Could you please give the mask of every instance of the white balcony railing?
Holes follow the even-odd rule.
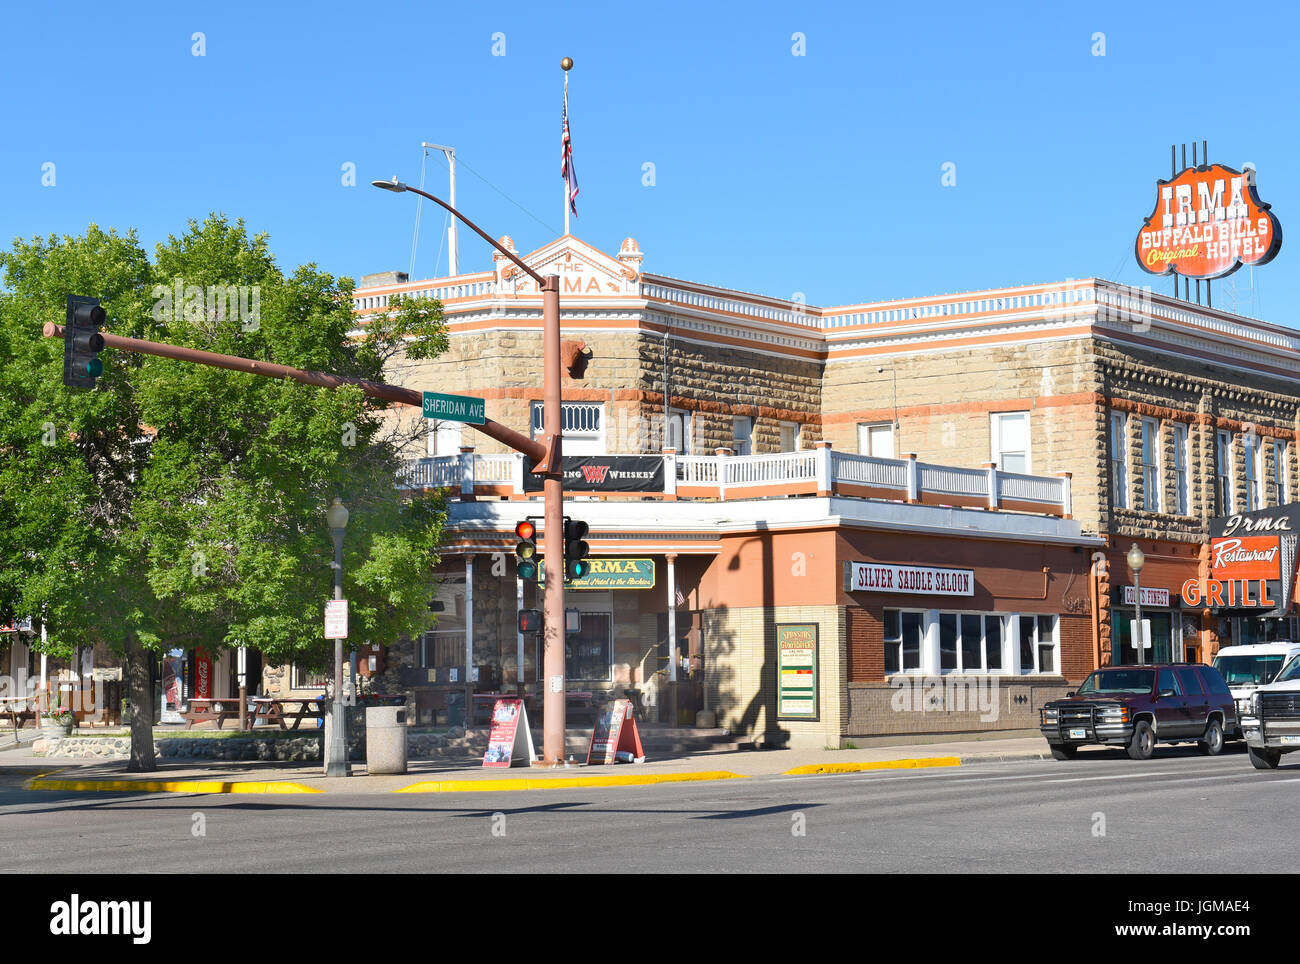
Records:
[[[710,456],[664,454],[663,491],[608,493],[616,497],[712,499],[716,500],[809,495],[834,495],[942,505],[952,504],[1065,516],[1071,516],[1071,486],[1068,472],[1052,477],[1002,472],[991,466],[975,469],[917,462],[916,458],[888,459],[834,452],[826,442],[811,450],[733,457],[724,450]],[[400,488],[446,488],[467,496],[483,494],[524,498],[538,494],[525,484],[526,465],[521,454],[478,454],[471,451],[456,455],[418,459],[404,464],[397,481]]]

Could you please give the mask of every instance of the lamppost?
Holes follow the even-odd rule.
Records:
[[[374,180],[373,186],[396,193],[410,192],[437,203],[464,224],[536,282],[543,298],[543,345],[545,454],[533,471],[544,476],[544,523],[543,542],[545,573],[544,606],[544,686],[543,761],[553,765],[563,764],[565,757],[565,678],[564,633],[563,508],[559,279],[558,275],[541,276],[513,253],[506,249],[453,207],[435,196],[394,179],[390,181]],[[495,425],[492,437],[535,458],[536,443],[518,436],[510,438]]]
[[[335,638],[334,691],[331,712],[331,725],[326,750],[326,761],[325,774],[329,777],[350,776],[350,768],[347,760],[343,695],[343,638]],[[349,511],[336,496],[326,511],[326,518],[334,544],[334,600],[342,600],[342,554],[344,533],[349,517]]]
[[[1144,665],[1144,652],[1145,634],[1143,630],[1141,600],[1140,574],[1145,562],[1145,555],[1134,542],[1127,554],[1127,562],[1134,579],[1134,594],[1136,613],[1135,627],[1137,656],[1138,665]]]

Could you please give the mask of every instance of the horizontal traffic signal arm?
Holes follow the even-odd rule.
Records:
[[[331,389],[337,389],[346,385],[357,385],[368,396],[395,403],[423,408],[423,397],[421,392],[373,381],[299,369],[267,362],[108,334],[102,334],[105,347],[275,378],[280,378]],[[490,419],[485,419],[483,424],[466,423],[469,427],[481,432],[540,463],[545,463],[549,450],[547,446]],[[44,337],[66,338],[66,327],[48,321],[43,328]]]

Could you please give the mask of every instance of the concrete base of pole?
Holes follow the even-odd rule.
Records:
[[[329,702],[325,708],[324,756],[325,760],[324,772],[326,777],[343,777],[350,776],[350,764],[347,758],[346,747],[343,740],[343,704],[339,702]]]

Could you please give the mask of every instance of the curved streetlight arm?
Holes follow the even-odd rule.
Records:
[[[405,185],[405,190],[416,194],[441,206],[461,221],[538,283],[540,287],[543,283],[542,277],[514,254],[507,250],[461,213],[442,200],[420,189]],[[378,186],[386,182],[374,182]]]

